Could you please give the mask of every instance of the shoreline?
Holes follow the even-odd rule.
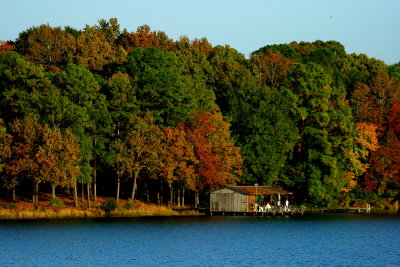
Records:
[[[103,211],[99,212],[97,209],[93,210],[80,210],[78,209],[71,211],[71,209],[67,209],[58,211],[52,210],[22,210],[20,211],[6,210],[2,209],[4,210],[0,210],[0,221],[13,220],[26,220],[55,219],[82,219],[86,218],[90,219],[95,218],[129,218],[152,217],[198,217],[207,216],[206,214],[195,211],[171,212],[172,213],[158,212],[152,212],[128,211],[117,211],[112,213],[108,215]]]
[[[126,219],[131,218],[168,217],[264,217],[269,216],[268,214],[256,213],[250,213],[245,216],[229,214],[211,214],[208,212],[204,213],[197,210],[183,210],[171,209],[164,206],[160,206],[161,210],[140,210],[119,208],[108,215],[98,207],[90,209],[68,208],[55,209],[51,208],[44,210],[20,210],[0,209],[0,221],[21,220],[47,220],[70,219]],[[301,215],[328,214],[352,215],[356,214],[361,215],[396,215],[400,216],[400,212],[386,210],[374,209],[369,212],[361,212],[349,211],[345,212],[336,210],[328,211],[324,209],[305,210]],[[283,215],[292,216],[296,216],[300,214],[295,213],[291,214],[289,213]]]

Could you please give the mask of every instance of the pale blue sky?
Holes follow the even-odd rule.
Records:
[[[221,44],[228,44],[246,56],[251,52],[267,44],[287,43],[293,41],[335,40],[341,42],[349,53],[364,53],[369,56],[384,60],[389,65],[400,61],[400,0],[235,0],[134,0],[66,0],[62,1],[52,0],[0,0],[1,13],[0,20],[0,40],[15,40],[20,32],[30,27],[48,23],[52,26],[70,26],[81,30],[86,24],[93,25],[100,19],[118,18],[121,27],[134,32],[139,25],[147,24],[154,30],[165,31],[168,36],[176,40],[182,35],[186,35],[191,39],[205,37],[214,45]]]

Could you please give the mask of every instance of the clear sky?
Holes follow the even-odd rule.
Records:
[[[383,60],[389,65],[400,61],[400,0],[235,0],[89,0],[0,0],[0,40],[15,40],[20,32],[30,27],[48,23],[52,26],[70,26],[81,30],[86,25],[96,25],[99,19],[118,18],[121,27],[134,32],[139,25],[147,24],[154,30],[165,31],[168,36],[175,40],[185,34],[191,39],[205,37],[214,45],[221,44],[228,44],[246,56],[255,50],[268,44],[288,43],[294,41],[336,40],[344,45],[348,53],[362,53]]]

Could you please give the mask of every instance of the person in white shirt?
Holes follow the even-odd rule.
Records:
[[[285,204],[285,211],[288,212],[289,210],[289,201],[290,200],[286,199]]]
[[[271,206],[269,202],[268,202],[265,208],[266,213],[267,212],[271,212]]]
[[[257,212],[258,210],[258,203],[254,203],[254,212]]]

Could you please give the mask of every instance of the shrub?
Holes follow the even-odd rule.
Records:
[[[108,216],[109,216],[111,212],[115,210],[117,207],[117,203],[112,199],[110,199],[105,201],[101,204],[100,208],[105,211]]]
[[[130,209],[135,208],[137,207],[137,203],[133,200],[129,199],[131,200],[129,200],[125,203],[124,208],[129,210]]]
[[[10,203],[7,205],[7,209],[13,210],[18,209],[18,207],[17,203]]]
[[[64,203],[63,202],[62,200],[55,197],[56,198],[52,198],[50,202],[51,207],[56,208],[62,208]]]

